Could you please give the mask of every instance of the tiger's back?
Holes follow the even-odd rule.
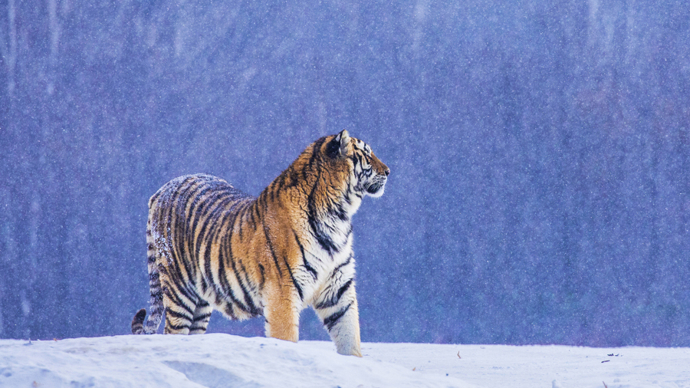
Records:
[[[244,319],[260,315],[266,317],[266,336],[298,341],[299,312],[306,306],[313,306],[341,353],[359,355],[359,326],[354,280],[354,260],[350,219],[365,195],[380,196],[390,170],[374,156],[367,145],[344,132],[320,139],[311,145],[256,198],[243,193],[220,178],[202,174],[179,177],[167,183],[150,199],[147,233],[151,312],[145,324],[146,310],[139,310],[132,322],[132,333],[154,333],[160,324],[164,309],[166,318],[165,333],[204,334],[214,307],[231,319]]]

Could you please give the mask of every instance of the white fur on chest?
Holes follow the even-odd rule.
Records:
[[[342,248],[337,252],[330,254],[324,249],[319,244],[314,238],[309,238],[309,248],[304,251],[304,258],[310,267],[314,269],[317,275],[315,279],[311,272],[302,267],[298,278],[303,288],[305,307],[312,304],[314,296],[328,283],[333,281],[340,277],[353,278],[355,271],[353,249],[352,250],[353,237],[352,233],[343,232],[342,240],[335,240]],[[338,268],[337,274],[333,272]],[[349,265],[343,265],[349,261]]]
[[[313,298],[325,287],[330,283],[337,282],[342,278],[349,279],[354,278],[355,262],[353,251],[353,237],[351,219],[361,205],[361,197],[351,195],[348,202],[342,198],[341,203],[347,216],[345,220],[335,216],[327,217],[321,220],[321,225],[327,229],[329,237],[338,250],[334,252],[330,252],[322,247],[315,237],[308,238],[303,257],[310,267],[314,269],[317,275],[315,279],[311,272],[307,270],[305,266],[301,268],[298,280],[303,288],[304,306],[313,304]]]

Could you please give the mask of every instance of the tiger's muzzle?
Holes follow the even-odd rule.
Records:
[[[385,185],[387,181],[387,177],[390,173],[390,169],[386,168],[382,174],[377,174],[370,182],[366,187],[367,194],[373,197],[379,197],[383,195],[385,189]]]

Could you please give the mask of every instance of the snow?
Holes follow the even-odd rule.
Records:
[[[289,342],[266,338],[248,338],[222,334],[207,334],[199,336],[167,336],[163,335],[80,338],[51,341],[0,340],[0,386],[17,387],[131,387],[136,386],[179,387],[485,387],[605,387],[675,387],[690,387],[690,348],[597,348],[554,346],[458,345],[362,343],[363,358],[337,355],[331,342],[313,341]]]

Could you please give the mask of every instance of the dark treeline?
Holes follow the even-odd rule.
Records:
[[[684,1],[580,0],[379,2],[375,1],[269,2],[243,1],[2,1],[0,8],[0,338],[43,338],[127,334],[132,314],[147,303],[145,228],[148,197],[167,181],[181,174],[204,172],[217,175],[255,196],[312,141],[345,128],[370,144],[393,172],[383,198],[365,201],[354,221],[363,340],[471,343],[690,346],[690,9]],[[210,330],[261,336],[263,322],[233,323],[214,315]],[[312,312],[303,315],[302,338],[327,339]]]

